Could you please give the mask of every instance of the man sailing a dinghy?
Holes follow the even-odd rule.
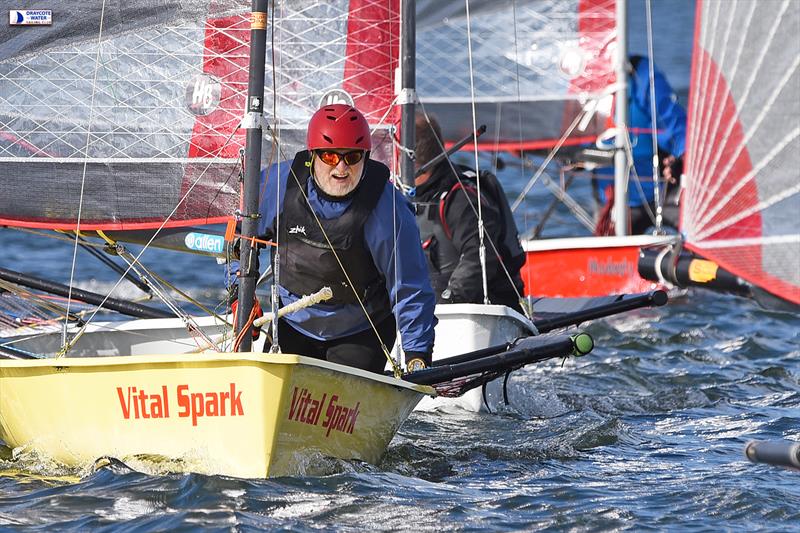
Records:
[[[385,347],[392,348],[399,327],[407,369],[416,370],[430,366],[436,320],[434,313],[435,303],[411,205],[388,181],[389,169],[381,163],[370,159],[371,141],[369,126],[363,115],[351,105],[334,104],[321,107],[311,118],[307,130],[307,150],[296,153],[293,161],[272,165],[265,173],[265,187],[260,206],[259,233],[266,239],[278,241],[278,288],[281,306],[288,305],[327,286],[333,290],[333,298],[289,314],[278,320],[278,341],[283,352],[299,354],[381,373],[387,363]]]
[[[628,205],[630,209],[630,234],[641,234],[654,225],[655,217],[653,170],[653,156],[651,99],[649,60],[641,56],[630,56],[628,94],[629,105],[628,118],[634,170],[641,181],[637,183],[632,176],[628,186]],[[654,68],[654,86],[656,115],[658,154],[663,176],[667,184],[664,208],[664,219],[670,226],[677,227],[677,205],[679,186],[677,181],[682,171],[686,140],[686,112],[678,101],[674,91],[664,75]],[[593,181],[595,196],[600,208],[595,233],[601,235],[614,234],[609,215],[613,204],[613,168],[596,169],[597,179]]]
[[[415,209],[432,283],[438,303],[484,303],[482,268],[479,253],[479,235],[477,211],[479,198],[482,205],[481,212],[486,233],[491,242],[486,241],[486,270],[489,303],[506,305],[522,313],[520,299],[524,288],[519,272],[526,258],[519,242],[518,232],[505,195],[495,177],[487,172],[480,173],[481,192],[478,196],[477,179],[474,170],[453,163],[446,157],[431,169],[416,177]],[[416,134],[415,162],[418,169],[441,154],[443,150],[441,127],[435,117],[417,113],[415,118]]]

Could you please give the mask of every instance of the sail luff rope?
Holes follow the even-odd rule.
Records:
[[[392,244],[393,248],[392,257],[394,276],[395,294],[397,294],[398,282],[398,265],[397,256],[398,252],[397,237],[397,221],[396,198],[398,191],[398,187],[392,187],[392,194],[393,200],[392,204],[393,224],[393,236],[395,237]],[[396,351],[395,364],[398,368],[401,365],[400,356],[401,349]],[[399,317],[399,313],[392,309],[395,316],[395,324],[400,325]],[[395,182],[402,184],[402,180],[399,179]],[[396,169],[398,177],[400,173],[398,168]]]
[[[713,81],[714,87],[710,97],[704,96],[703,101],[707,110],[706,114],[700,117],[701,130],[698,136],[697,168],[694,176],[706,180],[703,185],[707,185],[711,177],[710,170],[716,163],[710,167],[705,166],[701,169],[699,165],[708,163],[715,143],[705,142],[699,142],[699,139],[715,138],[719,135],[722,119],[724,112],[725,100],[717,97],[724,79],[720,71]],[[703,186],[697,188],[692,195],[692,216],[701,216],[701,211],[713,197],[709,196],[709,186]],[[723,66],[729,48],[734,19],[732,15],[738,5],[737,3],[733,9],[729,10],[728,24],[723,36],[719,64]],[[733,55],[733,63],[729,75],[730,79],[736,79],[744,46],[747,42],[746,30],[741,36],[738,48]],[[711,71],[712,60],[715,41],[712,38],[708,53],[708,70]],[[752,19],[757,4],[753,2],[750,7],[750,11],[746,18]],[[713,20],[717,22],[719,15],[719,3],[717,13]],[[693,217],[692,226],[697,224],[698,220]],[[701,170],[706,171],[700,176]]]
[[[747,65],[751,75],[744,86],[744,90],[739,100],[735,116],[729,120],[724,134],[721,139],[720,146],[727,146],[729,140],[735,124],[737,123],[741,113],[740,108],[746,108],[748,99],[752,89],[755,85],[758,78],[758,74],[764,62],[769,46],[762,46],[754,63]],[[711,187],[704,188],[708,190],[703,200],[696,207],[695,213],[701,213],[708,208],[710,201],[715,198],[722,184],[722,180],[716,180]],[[709,172],[717,166],[723,151],[718,150],[710,164],[703,167]],[[764,42],[769,43],[773,41],[780,25],[775,23],[771,28]],[[785,0],[780,11],[776,16],[776,20],[780,21],[789,6],[790,0]],[[707,218],[701,214],[700,219]],[[706,180],[710,177],[706,175]]]
[[[399,167],[400,157],[393,157],[392,162],[395,172],[396,179],[394,181],[396,186],[392,187],[392,195],[393,203],[392,207],[393,219],[393,247],[392,258],[394,274],[394,278],[395,294],[397,294],[398,280],[398,262],[397,254],[398,250],[397,239],[397,228],[396,195],[398,191],[398,186],[405,189],[406,185],[400,177],[401,171]],[[402,363],[401,358],[401,352],[402,342],[398,343],[396,340],[397,349],[395,353],[394,363],[392,369],[400,368]],[[381,121],[387,117],[390,109],[398,99],[399,95],[396,95]],[[399,313],[392,309],[395,319],[395,324],[399,327]],[[390,134],[392,141],[399,149],[401,144],[396,139],[394,134]],[[415,159],[414,151],[410,151],[409,157],[413,160]],[[416,192],[416,186],[414,182],[411,184],[414,195]],[[402,192],[409,194],[412,190]],[[400,53],[401,58],[403,53]]]
[[[471,104],[472,132],[477,131],[477,127],[475,103],[475,93],[472,48],[471,21],[469,6],[469,0],[465,0],[466,14],[467,44],[470,86]],[[488,284],[486,262],[486,251],[484,235],[484,223],[482,215],[482,202],[477,202],[479,241],[479,257],[481,266],[482,284],[483,290],[484,304],[489,304],[488,291]],[[481,196],[481,186],[477,137],[473,141],[477,191],[479,200]]]
[[[399,275],[398,262],[397,224],[395,198],[396,191],[400,189],[403,193],[410,196],[411,190],[405,190],[409,187],[413,187],[413,194],[416,195],[416,176],[411,184],[406,184],[401,177],[401,159],[399,155],[393,154],[392,163],[395,173],[393,192],[393,240],[393,259],[395,290],[397,294],[398,273]],[[402,75],[403,69],[401,63],[404,48],[403,44],[402,25],[406,23],[402,20],[403,6],[400,4],[400,19],[396,34],[400,36],[400,42],[397,47],[398,66],[396,71]],[[400,87],[378,123],[383,124],[403,93],[403,84],[401,79]],[[394,341],[397,348],[392,368],[396,373],[396,369],[401,368],[402,338],[400,342]],[[410,52],[414,53],[414,73],[415,77],[413,85],[414,93],[414,98],[418,100],[418,95],[416,91],[416,27],[414,33],[414,50]],[[400,145],[399,136],[394,135],[394,126],[388,135],[396,149],[409,149]],[[415,161],[416,133],[414,139],[415,144],[414,149],[407,155],[411,161]],[[395,313],[395,325],[399,328],[399,313]],[[415,116],[418,101],[414,101]],[[402,121],[402,116],[396,120]],[[414,121],[416,129],[416,115]],[[397,82],[394,87],[398,87]]]
[[[655,230],[657,234],[662,232],[663,210],[663,201],[660,188],[659,177],[658,132],[658,121],[657,106],[655,90],[655,75],[653,41],[651,0],[646,0],[645,4],[646,10],[646,26],[648,57],[648,71],[651,121],[652,167],[653,185],[655,209]]]
[[[87,125],[86,140],[84,147],[84,162],[83,166],[76,225],[76,234],[73,249],[68,287],[69,287],[66,309],[65,319],[62,332],[61,341],[62,345],[66,345],[67,334],[67,330],[69,323],[68,319],[71,303],[79,239],[80,225],[82,214],[83,203],[88,162],[89,149],[91,138],[91,129],[94,116],[94,101],[97,89],[97,81],[100,64],[100,59],[104,20],[106,1],[103,0],[101,7],[100,20],[94,66],[92,85],[92,89],[89,106],[89,117]]]
[[[272,75],[272,111],[273,123],[277,127],[268,129],[272,134],[272,150],[280,152],[280,140],[281,130],[277,128],[278,123],[277,96],[278,92],[277,85],[277,74],[279,70],[275,67],[283,58],[283,53],[276,59],[275,51],[276,31],[282,31],[275,25],[275,15],[276,11],[275,0],[272,0],[271,31],[270,35]],[[271,258],[273,267],[273,281],[270,296],[270,307],[272,315],[277,316],[280,305],[278,292],[280,277],[280,249],[277,245]],[[269,349],[270,353],[280,353],[279,340],[278,321],[274,320],[270,325],[272,341]],[[280,206],[281,180],[277,178],[276,188],[275,213],[279,213]],[[280,243],[280,217],[276,215],[275,220],[276,233],[275,238],[277,243]],[[282,158],[279,153],[277,159],[277,177],[281,175]],[[284,2],[280,2],[281,13],[284,13],[285,6]],[[266,193],[267,186],[265,178],[264,193]]]
[[[740,142],[736,146],[736,150],[718,175],[726,176],[733,167],[736,160],[754,136],[771,109],[773,104],[800,66],[800,57],[796,57],[791,67],[787,69],[779,82],[749,128],[742,137]],[[754,176],[754,171],[751,171],[734,184],[716,204],[708,211],[700,214],[695,228],[699,231],[721,210],[732,200],[735,196]],[[791,136],[781,144],[782,147],[795,138]],[[767,157],[772,158],[776,155],[773,149]],[[765,165],[760,162],[754,162],[760,169]]]

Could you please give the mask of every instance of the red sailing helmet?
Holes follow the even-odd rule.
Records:
[[[355,108],[346,104],[333,104],[323,106],[312,115],[307,128],[307,146],[309,150],[340,148],[361,149],[367,151],[371,150],[371,139],[369,126],[364,116]]]

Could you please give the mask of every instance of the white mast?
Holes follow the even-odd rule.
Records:
[[[616,64],[616,81],[618,86],[615,97],[615,121],[616,127],[614,165],[615,170],[614,181],[614,204],[612,214],[615,230],[615,234],[619,236],[627,234],[628,224],[627,195],[628,173],[628,160],[625,146],[628,142],[628,97],[627,90],[628,82],[626,66],[628,62],[627,27],[627,0],[616,0],[616,41],[617,45]]]

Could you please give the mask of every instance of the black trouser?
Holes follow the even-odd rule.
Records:
[[[645,206],[630,207],[629,211],[630,223],[630,234],[635,235],[644,234],[647,229],[655,225],[651,218],[650,213],[655,213],[655,205],[651,203],[650,206],[651,211],[649,212]]]
[[[278,320],[278,334],[279,342],[282,352],[301,355],[354,367],[378,373],[383,373],[387,360],[380,343],[372,327],[364,331],[349,336],[336,339],[321,341],[307,336],[296,330],[283,319]],[[386,349],[391,349],[396,338],[396,323],[393,315],[390,316],[375,325]],[[269,346],[268,342],[265,347]]]

